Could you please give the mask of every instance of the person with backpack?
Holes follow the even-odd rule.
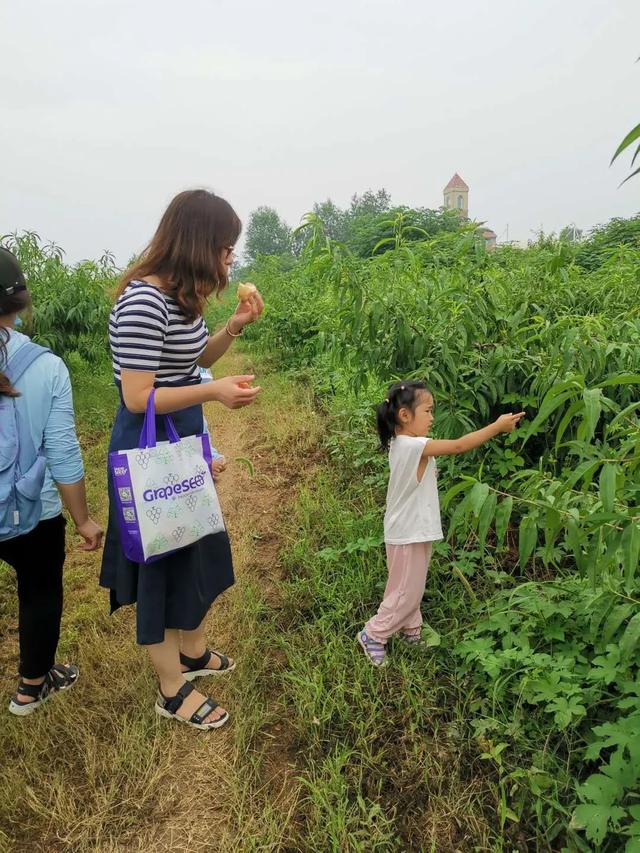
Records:
[[[86,500],[83,465],[75,428],[71,386],[68,371],[62,360],[15,329],[19,313],[28,308],[31,301],[23,273],[15,256],[7,249],[0,247],[0,557],[16,571],[19,609],[20,682],[8,708],[13,714],[24,716],[32,713],[54,694],[72,686],[79,676],[78,666],[54,662],[59,639],[63,599],[62,575],[65,558],[65,526],[61,498],[84,541],[79,548],[89,551],[100,547],[103,531],[89,516]]]

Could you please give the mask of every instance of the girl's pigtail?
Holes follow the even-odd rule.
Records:
[[[396,424],[396,415],[393,407],[388,397],[377,407],[376,416],[377,429],[381,447],[384,451],[388,451],[391,439],[395,436]]]

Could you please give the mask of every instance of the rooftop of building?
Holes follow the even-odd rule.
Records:
[[[444,189],[445,192],[449,190],[459,189],[468,191],[469,187],[459,175],[458,173],[455,173],[448,183]]]

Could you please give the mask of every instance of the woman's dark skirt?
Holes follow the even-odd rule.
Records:
[[[161,643],[165,638],[165,629],[193,630],[201,623],[214,600],[234,583],[234,577],[229,539],[226,532],[209,535],[195,543],[148,565],[133,562],[125,557],[121,545],[111,476],[108,471],[109,516],[100,577],[100,585],[110,590],[111,612],[123,605],[137,603],[137,642],[142,645]],[[121,402],[112,431],[109,451],[130,449],[138,446],[144,415],[130,413]],[[203,406],[197,405],[173,414],[172,418],[181,437],[203,432]],[[163,417],[157,416],[157,441],[166,440]]]

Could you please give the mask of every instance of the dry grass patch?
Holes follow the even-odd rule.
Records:
[[[110,618],[106,593],[97,586],[99,556],[70,552],[65,578],[65,609],[59,657],[77,661],[82,671],[78,685],[27,719],[12,718],[4,706],[14,689],[17,654],[17,605],[13,572],[4,566],[0,570],[0,659],[3,663],[0,744],[4,776],[0,794],[0,851],[142,851],[285,850],[299,794],[289,746],[280,744],[280,714],[270,693],[274,672],[286,662],[260,643],[259,625],[272,617],[271,607],[277,606],[281,532],[305,467],[304,455],[315,447],[319,432],[310,397],[277,376],[261,377],[265,388],[257,405],[234,413],[213,404],[206,411],[215,443],[231,463],[219,487],[233,545],[237,584],[211,608],[208,636],[212,644],[239,659],[238,669],[231,676],[202,683],[231,711],[232,723],[217,733],[201,734],[157,718],[153,712],[156,685],[146,654],[134,644],[134,609],[126,607]],[[84,444],[90,501],[104,521],[106,436],[88,428],[80,431],[91,440]],[[237,354],[227,357],[218,374],[245,372],[247,358]],[[253,478],[244,463],[232,461],[240,457],[250,458],[254,468]]]

